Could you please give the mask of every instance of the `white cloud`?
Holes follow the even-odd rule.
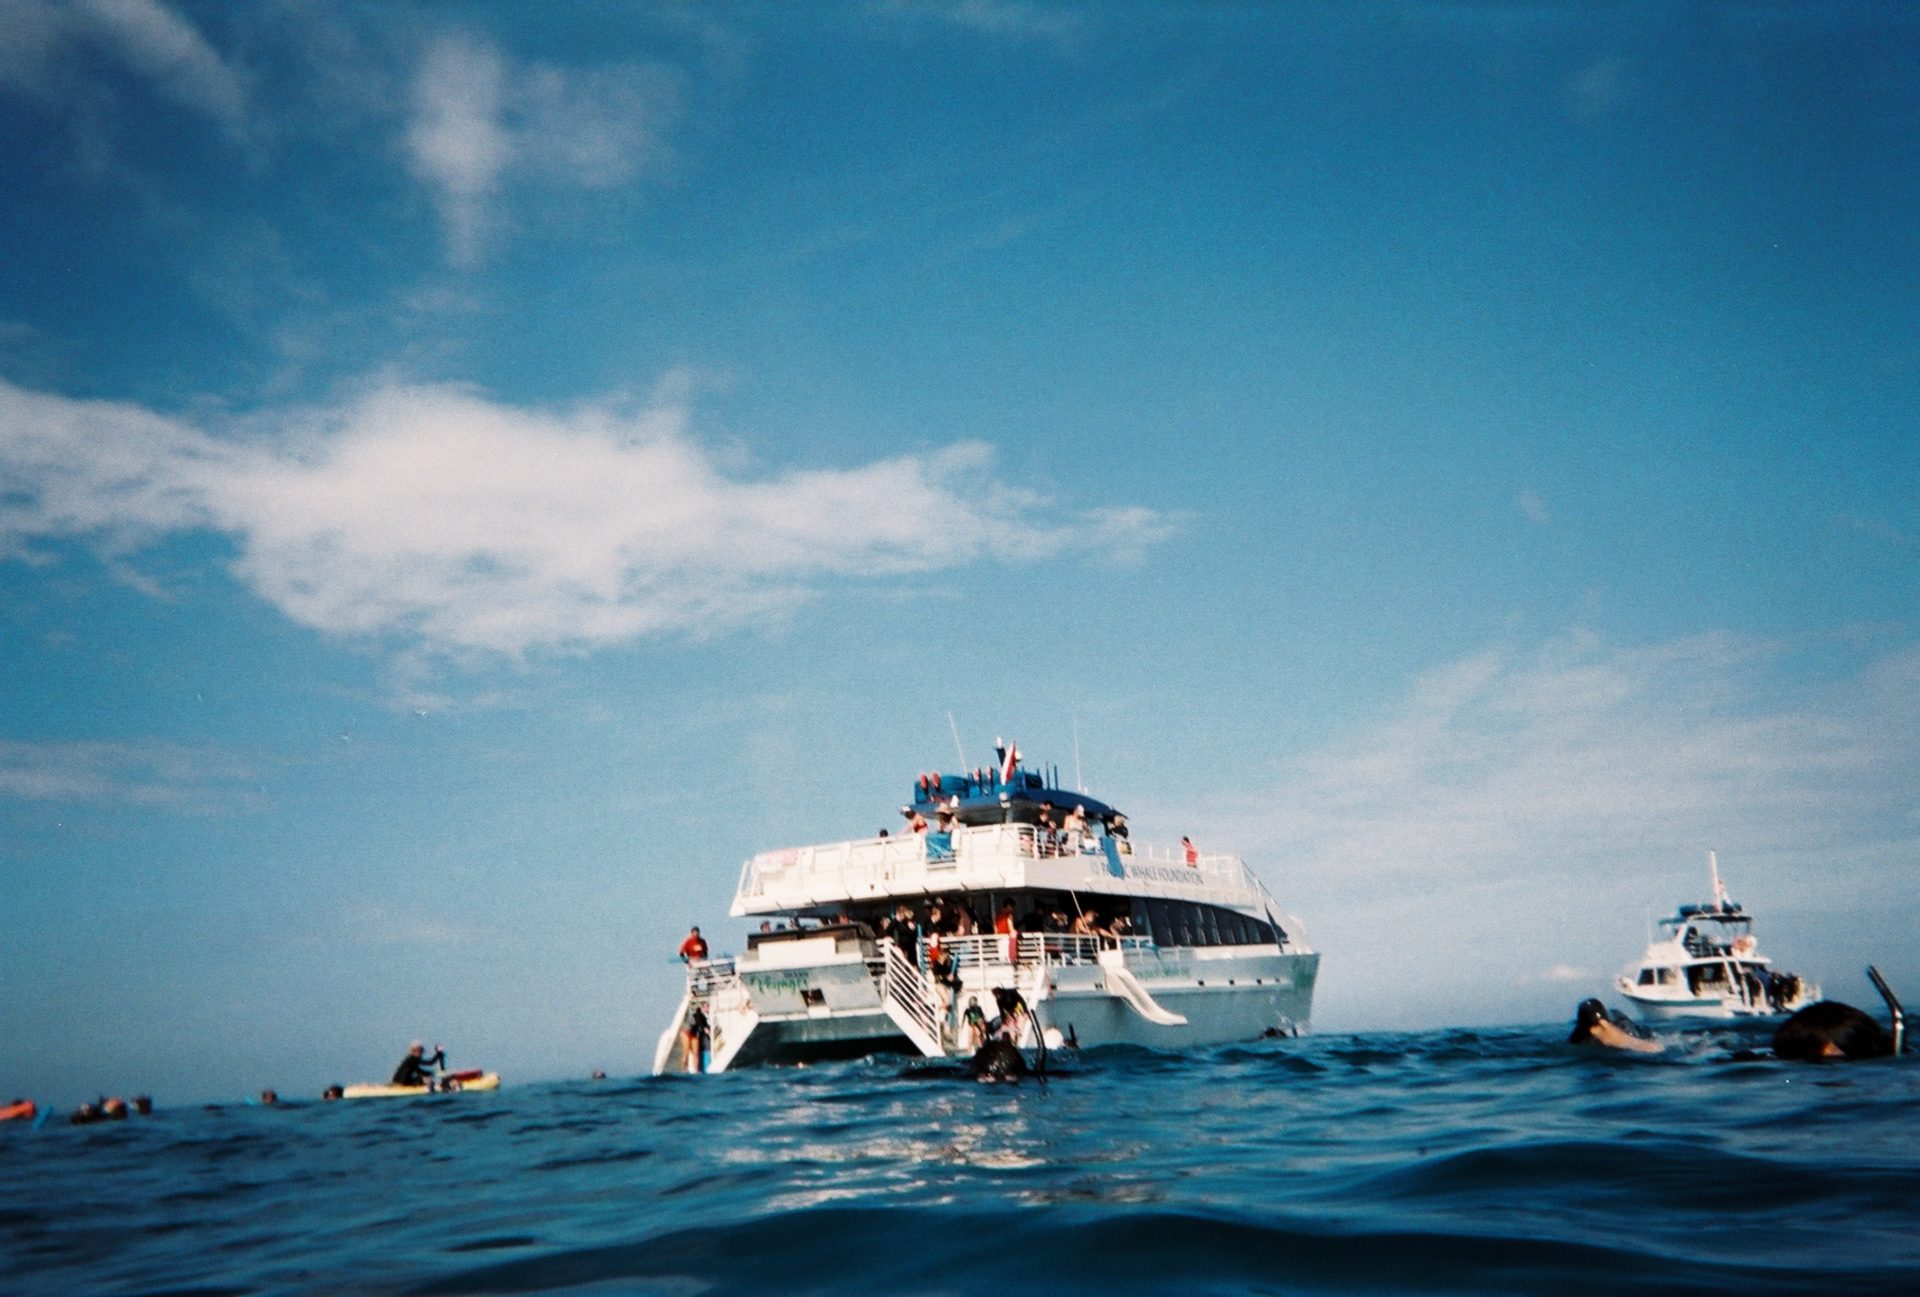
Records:
[[[256,778],[252,769],[234,755],[214,749],[153,741],[101,742],[37,742],[0,740],[0,797],[60,803],[116,803],[181,811],[208,812],[250,796],[244,785]]]
[[[528,653],[740,628],[802,602],[832,578],[897,577],[967,562],[1033,560],[1075,550],[1124,556],[1166,536],[1165,516],[1139,507],[1064,508],[995,477],[990,447],[971,443],[844,468],[732,474],[688,434],[685,408],[663,401],[636,412],[596,405],[565,412],[518,409],[454,387],[386,386],[337,407],[262,418],[242,430],[215,431],[124,403],[69,400],[0,383],[0,554],[44,538],[83,538],[124,556],[167,534],[213,531],[233,538],[236,576],[294,620],[327,633],[397,639],[428,652]]]
[[[450,255],[457,264],[468,264],[476,258],[482,242],[488,203],[516,152],[501,120],[504,72],[501,56],[488,46],[450,38],[439,43],[427,55],[415,82],[413,111],[406,130],[407,157],[415,174],[433,188],[447,232]]]
[[[131,70],[146,77],[160,93],[219,122],[237,136],[245,130],[247,94],[240,74],[217,54],[195,27],[155,0],[75,0],[74,12],[95,39]]]
[[[1577,631],[1531,651],[1492,649],[1431,671],[1390,711],[1343,741],[1289,761],[1270,784],[1219,799],[1207,821],[1207,836],[1242,848],[1328,952],[1326,987],[1333,1012],[1372,1021],[1418,1021],[1420,1010],[1507,1020],[1558,1005],[1559,983],[1534,969],[1615,969],[1640,950],[1647,913],[1706,895],[1705,851],[1716,847],[1731,888],[1763,914],[1762,947],[1806,955],[1816,923],[1845,930],[1847,944],[1815,950],[1814,973],[1826,976],[1912,948],[1911,878],[1920,847],[1920,646],[1901,646],[1839,668],[1782,645],[1717,633],[1629,649]],[[1594,976],[1585,993],[1605,994],[1605,978]]]
[[[501,196],[509,182],[524,179],[565,187],[596,189],[626,183],[660,165],[668,156],[663,133],[678,115],[678,82],[667,72],[639,63],[572,72],[545,65],[511,65],[492,45],[452,35],[438,40],[427,52],[415,78],[411,111],[404,136],[409,168],[432,189],[446,232],[449,256],[456,265],[469,266],[482,256]]]
[[[1394,714],[1348,744],[1303,759],[1262,804],[1278,809],[1268,834],[1348,875],[1383,880],[1525,879],[1544,861],[1600,858],[1657,867],[1677,855],[1688,862],[1715,839],[1754,852],[1790,852],[1878,833],[1912,801],[1907,778],[1920,760],[1920,652],[1894,654],[1812,698],[1791,691],[1776,670],[1784,649],[1719,633],[1636,649],[1614,647],[1578,632],[1533,652],[1491,651],[1429,673]]]
[[[75,0],[61,7],[38,0],[13,0],[0,27],[0,86],[54,102],[80,97],[98,99],[93,80],[62,56],[69,50],[88,49],[103,55],[137,76],[157,94],[215,121],[238,139],[247,132],[248,96],[243,73],[218,54],[197,28],[156,0]]]

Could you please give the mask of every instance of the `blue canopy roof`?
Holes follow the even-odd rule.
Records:
[[[1090,818],[1104,820],[1119,813],[1111,806],[1084,793],[1048,786],[1042,774],[1015,766],[1010,780],[1001,782],[999,769],[981,769],[957,775],[928,772],[916,780],[912,805],[924,811],[956,804],[964,819],[967,811],[1014,804],[1051,805],[1067,811],[1083,806]]]

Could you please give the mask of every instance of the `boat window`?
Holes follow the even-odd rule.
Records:
[[[1655,982],[1655,970],[1650,968],[1640,970],[1638,978],[1638,984],[1643,985],[1653,985]]]

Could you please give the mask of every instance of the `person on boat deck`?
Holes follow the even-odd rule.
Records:
[[[1043,857],[1056,854],[1059,844],[1058,827],[1053,817],[1053,806],[1048,803],[1041,803],[1038,809],[1035,834],[1037,853]]]
[[[1067,852],[1077,854],[1082,850],[1088,832],[1087,815],[1084,805],[1076,805],[1074,809],[1066,814],[1063,824],[1063,835]]]
[[[995,917],[993,926],[995,933],[1005,938],[1002,944],[1002,956],[1010,962],[1017,962],[1018,948],[1015,932],[1014,906],[1011,900],[1003,902]]]
[[[927,832],[929,827],[926,819],[920,812],[910,806],[902,808],[902,814],[907,818],[909,831],[915,834],[923,834]]]
[[[987,1019],[978,1001],[977,995],[970,995],[967,1006],[962,1015],[962,1024],[968,1034],[969,1048],[976,1052],[984,1045],[988,1028]]]
[[[1106,822],[1107,835],[1117,841],[1119,851],[1125,854],[1130,854],[1131,850],[1127,823],[1124,815],[1116,811],[1109,816]]]
[[[433,1056],[425,1056],[423,1043],[417,1040],[410,1045],[408,1053],[396,1068],[390,1083],[396,1086],[431,1086],[433,1075],[427,1070],[430,1065],[444,1068],[446,1062],[443,1048],[437,1044]]]
[[[1197,867],[1199,856],[1197,848],[1189,837],[1183,835],[1181,842],[1185,864],[1190,867]]]
[[[904,903],[896,907],[888,933],[910,961],[918,958],[918,926],[912,909]]]
[[[693,926],[679,949],[679,957],[685,962],[696,960],[705,960],[708,956],[708,946],[701,934],[698,926]]]
[[[1664,1050],[1663,1043],[1637,1033],[1630,1023],[1623,1025],[1612,1017],[1599,999],[1588,999],[1577,1006],[1575,1027],[1569,1037],[1570,1043],[1589,1043],[1636,1052],[1651,1053]]]

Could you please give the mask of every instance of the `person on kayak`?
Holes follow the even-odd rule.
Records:
[[[428,1066],[445,1067],[445,1057],[443,1048],[436,1043],[436,1053],[430,1057],[425,1056],[423,1043],[416,1040],[411,1045],[408,1053],[395,1070],[390,1084],[397,1086],[431,1087],[434,1078]]]

